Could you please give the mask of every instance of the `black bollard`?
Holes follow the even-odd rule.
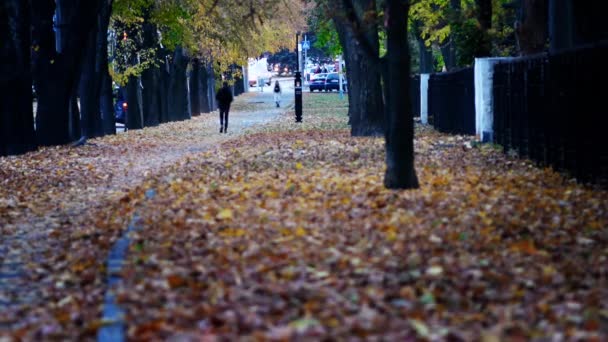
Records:
[[[294,86],[295,96],[295,108],[296,122],[300,123],[301,121],[302,123],[302,82],[301,75],[300,71],[296,71],[295,82]]]

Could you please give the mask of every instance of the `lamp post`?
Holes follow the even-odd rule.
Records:
[[[295,101],[295,108],[296,122],[298,123],[302,122],[302,81],[299,62],[299,58],[298,39],[300,34],[300,30],[296,34],[296,62],[297,66],[296,69],[294,85]]]

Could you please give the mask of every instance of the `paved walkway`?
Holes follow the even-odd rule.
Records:
[[[187,122],[165,124],[155,128],[121,133],[117,136],[91,140],[86,146],[77,149],[66,147],[44,149],[27,155],[0,159],[0,170],[7,169],[39,159],[44,161],[36,165],[52,163],[53,155],[72,156],[74,163],[88,163],[100,177],[87,180],[70,179],[70,165],[65,165],[65,172],[56,168],[51,170],[66,175],[43,189],[29,188],[37,194],[30,198],[18,198],[24,183],[37,183],[32,178],[38,178],[41,183],[46,180],[45,170],[42,166],[35,174],[4,180],[5,192],[0,193],[0,341],[4,332],[13,331],[39,318],[35,312],[38,305],[57,296],[53,291],[59,291],[70,283],[68,278],[55,274],[58,264],[66,261],[62,254],[69,248],[73,237],[94,233],[95,225],[87,221],[87,215],[91,210],[105,206],[142,182],[145,176],[156,173],[184,158],[208,149],[216,144],[242,134],[249,128],[269,122],[286,110],[293,107],[293,92],[292,79],[281,80],[283,88],[283,99],[281,108],[274,107],[272,88],[266,87],[262,93],[256,89],[235,98],[230,115],[228,134],[219,134],[219,115],[215,112],[202,115]],[[186,133],[172,128],[182,125],[193,127]],[[159,141],[158,136],[162,136],[162,145],[148,146],[151,140]],[[2,216],[3,209],[12,210],[12,216]],[[135,142],[135,146],[121,146],[122,142]],[[86,223],[91,227],[82,229]]]

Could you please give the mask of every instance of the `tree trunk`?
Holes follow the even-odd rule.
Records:
[[[413,34],[416,38],[418,45],[419,49],[420,69],[420,73],[431,73],[434,71],[433,62],[433,57],[431,49],[427,47],[424,40],[421,36],[421,32],[420,29],[423,23],[418,20],[414,22],[413,29]]]
[[[218,106],[217,102],[215,98],[216,90],[216,83],[214,70],[212,66],[212,60],[207,65],[207,88],[208,90],[207,95],[210,111],[211,112],[217,110]]]
[[[76,93],[77,93],[75,88],[71,90],[72,97],[70,97],[69,104],[69,111],[68,132],[70,141],[76,141],[80,139],[82,131],[80,110],[79,105],[79,101]]]
[[[169,116],[171,121],[191,119],[188,107],[187,75],[186,71],[188,63],[188,58],[186,57],[182,48],[179,47],[175,49],[173,61],[171,65],[171,70],[169,84],[169,96],[168,100],[169,108]]]
[[[32,2],[33,74],[34,82],[38,96],[38,107],[36,119],[36,134],[39,143],[43,145],[53,145],[66,143],[73,139],[70,124],[70,102],[80,75],[82,58],[89,32],[95,25],[99,1],[62,0],[57,2],[61,8],[61,21],[59,22],[60,48],[61,53],[57,54],[52,20],[55,8],[55,0],[41,0]]]
[[[456,44],[454,40],[454,34],[452,33],[440,48],[443,56],[446,69],[450,71],[457,67]],[[461,4],[460,0],[450,0],[450,22],[455,22],[460,20]]]
[[[379,44],[377,24],[374,20],[361,20],[361,26],[351,24],[347,16],[335,15],[334,18],[340,41],[344,49],[344,55],[347,68],[347,72],[349,99],[349,112],[352,136],[380,136],[384,133],[385,125],[382,97],[381,78],[379,65],[369,58],[356,37],[364,38],[368,43],[369,53],[379,56]],[[353,16],[361,18],[368,18],[370,12],[376,10],[376,0],[353,0],[353,7],[355,12]],[[339,13],[344,13],[345,9],[343,8]]]
[[[572,0],[549,0],[549,24],[550,46],[551,52],[556,52],[573,47],[574,43],[574,30]]]
[[[100,96],[101,76],[97,70],[97,59],[99,58],[97,40],[98,32],[92,31],[87,42],[86,52],[84,57],[78,93],[80,98],[82,127],[82,136],[86,138],[91,138],[103,135],[100,111]]]
[[[444,60],[444,64],[447,71],[452,71],[456,66],[456,51],[454,42],[452,37],[448,37],[444,44],[440,48]]]
[[[477,8],[477,19],[480,24],[481,28],[485,31],[491,29],[492,23],[492,0],[475,0]]]
[[[434,72],[434,68],[432,51],[426,46],[423,39],[419,38],[417,39],[420,50],[420,73],[430,73]]]
[[[32,107],[32,80],[30,70],[30,2],[18,0],[3,0],[0,4],[0,48],[0,156],[24,153],[35,149],[34,125]]]
[[[141,102],[143,118],[143,124],[145,127],[156,126],[160,123],[161,110],[160,89],[160,68],[156,66],[152,66],[142,72],[141,77],[141,82],[143,89],[141,89],[141,94],[142,100]],[[143,41],[142,48],[147,49],[156,48],[159,44],[157,32],[157,26],[151,23],[149,23],[147,18],[142,27],[143,33]]]
[[[111,78],[107,69],[107,61],[101,73],[100,107],[102,118],[103,125],[104,135],[111,135],[116,134],[116,121],[114,109],[114,101],[112,87],[112,82]]]
[[[169,97],[170,75],[170,71],[171,67],[168,61],[165,49],[158,52],[162,56],[163,62],[160,66],[159,75],[159,87],[160,117],[160,123],[165,123],[171,121],[169,111]]]
[[[201,64],[199,59],[196,58],[192,60],[192,71],[190,77],[190,92],[191,114],[192,116],[196,116],[200,115],[202,111],[201,108],[202,97],[201,88]]]
[[[153,126],[157,126],[161,121],[161,106],[162,104],[160,96],[161,92],[160,68],[155,66],[152,67],[142,72],[141,80],[143,87],[141,91],[142,95],[142,102],[144,122],[144,126],[148,127]]]
[[[353,39],[355,39],[350,30],[347,30],[345,26],[346,18],[341,18],[339,14],[333,18],[334,24],[338,33],[338,38],[342,47],[343,56],[345,64],[349,66],[345,72],[346,79],[349,80],[349,84],[352,93],[352,84],[350,84],[353,80],[352,69],[350,68],[351,58],[350,48],[351,50],[352,48],[348,42]],[[348,109],[348,123],[351,127],[359,126],[360,115],[356,114],[355,108],[359,106],[362,101],[354,96],[348,96],[348,100],[349,104]]]
[[[89,34],[82,70],[79,88],[79,92],[81,108],[82,128],[82,135],[86,138],[91,138],[105,135],[104,122],[104,116],[101,111],[101,91],[104,78],[103,74],[108,72],[107,41],[107,32],[109,24],[111,11],[111,0],[102,0],[99,11],[97,15],[97,25]]]
[[[520,55],[527,55],[539,53],[544,51],[547,42],[548,30],[547,20],[548,12],[548,5],[547,0],[523,0],[523,5],[520,11],[519,19],[516,24],[516,36]]]
[[[130,76],[127,83],[126,88],[126,94],[127,92],[126,100],[128,105],[126,117],[126,122],[125,126],[129,129],[142,129],[144,126],[143,114],[142,109],[142,94],[140,84],[140,78],[135,76]]]
[[[201,102],[200,104],[202,113],[208,113],[212,111],[209,96],[209,67],[205,62],[201,66],[199,73],[200,77],[200,82]]]
[[[475,50],[475,57],[486,57],[491,55],[492,49],[492,45],[491,38],[489,32],[492,26],[492,0],[475,0],[477,8],[477,19],[480,25],[481,35],[481,41],[479,45]]]
[[[409,84],[409,47],[407,39],[407,26],[409,6],[409,0],[387,0],[385,12],[387,27],[387,48],[385,82],[387,129],[385,134],[386,146],[386,171],[384,181],[385,186],[390,189],[410,189],[419,187],[414,165],[414,123],[410,105]]]
[[[113,0],[102,0],[102,5],[100,14],[103,19],[107,18],[107,21],[102,21],[103,26],[99,29],[100,37],[103,36],[101,47],[100,51],[101,51],[99,63],[100,67],[100,108],[102,120],[103,135],[116,134],[116,127],[115,114],[113,105],[114,101],[113,97],[112,82],[111,76],[109,75],[108,48],[107,32],[109,24],[109,20],[112,12],[112,4]]]

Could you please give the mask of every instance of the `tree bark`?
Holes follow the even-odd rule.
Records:
[[[456,51],[454,42],[452,37],[448,37],[444,44],[440,48],[444,60],[444,64],[447,71],[451,71],[455,69],[456,65]]]
[[[516,36],[520,55],[529,55],[539,53],[545,51],[548,35],[548,5],[547,0],[523,0],[523,5],[520,11],[519,19],[516,23]]]
[[[477,8],[477,19],[480,25],[481,35],[481,44],[476,49],[475,57],[486,57],[491,55],[492,49],[492,44],[489,32],[492,26],[492,0],[475,0]]]
[[[567,49],[573,47],[574,43],[573,5],[571,0],[549,0],[549,24],[550,46],[550,51],[554,53],[564,49]]]
[[[82,130],[81,122],[81,118],[78,98],[76,88],[71,90],[72,97],[70,97],[69,104],[68,113],[69,111],[68,127],[69,141],[76,141],[80,139]]]
[[[492,25],[492,0],[475,0],[477,8],[477,17],[481,27],[485,31],[490,29]]]
[[[101,111],[101,95],[102,81],[104,80],[103,73],[107,71],[107,34],[110,18],[110,5],[106,0],[102,0],[102,4],[99,12],[97,16],[97,25],[89,34],[82,70],[78,94],[80,97],[82,125],[82,137],[89,138],[104,136],[104,130],[103,119]]]
[[[171,66],[168,59],[167,53],[164,49],[158,52],[162,57],[163,61],[160,66],[159,75],[159,87],[160,117],[160,123],[170,122],[171,120],[169,112],[169,100],[170,72]]]
[[[160,68],[154,66],[142,72],[141,79],[143,87],[141,91],[142,95],[142,104],[143,110],[144,126],[148,127],[153,126],[157,126],[161,121],[161,109],[162,103],[160,95],[161,95],[161,91]]]
[[[116,122],[114,108],[113,104],[114,104],[112,84],[112,80],[109,73],[108,48],[107,32],[109,24],[109,20],[112,12],[112,6],[113,0],[102,0],[101,14],[103,18],[108,18],[108,22],[101,21],[106,25],[99,30],[103,35],[101,51],[100,67],[100,108],[102,119],[102,123],[104,135],[116,134]]]
[[[341,18],[339,14],[333,18],[333,20],[338,34],[338,38],[342,47],[343,56],[345,64],[349,66],[345,69],[346,79],[351,83],[353,79],[352,69],[350,68],[351,58],[351,51],[352,47],[348,42],[356,37],[351,34],[350,30],[347,30],[344,24],[347,22],[347,18]],[[349,95],[348,100],[349,104],[348,109],[348,123],[351,127],[351,136],[352,134],[352,127],[359,126],[360,116],[355,109],[360,107],[362,101],[354,96]],[[352,94],[352,84],[349,84]],[[353,63],[353,69],[355,66]]]
[[[171,68],[169,83],[169,95],[168,100],[169,116],[171,121],[184,120],[191,118],[188,108],[188,102],[187,79],[186,71],[189,60],[181,47],[177,47],[174,53],[173,61],[171,64]]]
[[[200,82],[201,102],[200,104],[202,113],[208,113],[212,111],[210,100],[209,77],[209,71],[210,67],[206,63],[202,63],[199,73],[200,73]]]
[[[144,126],[148,127],[152,126],[156,126],[160,123],[161,111],[161,101],[160,96],[161,92],[160,85],[160,68],[156,66],[152,66],[142,72],[141,81],[143,88],[141,91]],[[155,48],[159,45],[156,25],[146,22],[143,25],[143,49]]]
[[[349,99],[349,112],[352,136],[380,136],[384,133],[385,127],[384,111],[382,99],[381,76],[381,70],[378,64],[368,58],[367,53],[379,56],[379,44],[377,24],[375,20],[362,20],[358,23],[350,22],[349,17],[368,18],[375,18],[368,13],[375,13],[376,5],[376,0],[354,0],[352,8],[356,13],[344,13],[350,9],[344,8],[337,0],[335,5],[341,7],[333,17],[338,33],[339,39],[344,50],[344,56],[347,67],[347,72]],[[359,42],[358,37],[365,39],[370,50],[366,52]]]
[[[201,64],[199,58],[194,58],[192,61],[192,71],[190,77],[190,92],[191,114],[192,116],[196,116],[200,115],[202,111],[201,106],[202,99],[201,86]]]
[[[32,2],[33,76],[38,99],[38,107],[36,119],[36,134],[38,141],[41,145],[54,145],[66,143],[73,139],[70,123],[70,100],[75,94],[76,85],[80,75],[83,52],[85,48],[86,39],[91,29],[95,26],[99,0],[84,1],[72,0],[64,0],[58,1],[61,11],[61,19],[58,32],[61,38],[60,53],[56,51],[52,20],[55,8],[55,0],[40,0]]]
[[[100,106],[102,118],[104,134],[109,135],[116,134],[116,121],[114,109],[114,103],[112,87],[112,81],[108,70],[107,55],[106,58],[106,62],[101,74]]]
[[[385,11],[387,30],[387,47],[385,79],[385,86],[387,127],[385,135],[386,145],[386,167],[384,186],[390,189],[411,189],[419,186],[414,163],[414,126],[413,115],[411,111],[409,89],[409,45],[407,39],[407,26],[409,7],[409,0],[387,0]]]
[[[211,112],[217,110],[218,106],[217,102],[215,98],[216,90],[216,83],[214,70],[212,66],[213,61],[209,61],[207,65],[207,91],[208,89],[207,95],[210,111]]]
[[[24,153],[35,149],[34,123],[32,107],[32,81],[30,69],[30,5],[28,1],[14,0],[5,0],[0,3],[0,54],[0,156]]]
[[[129,129],[141,129],[144,127],[144,123],[142,107],[142,94],[140,84],[140,78],[135,76],[130,76],[127,83],[126,88],[126,92],[127,94],[126,98],[128,106],[127,110],[126,119],[126,124],[125,126]]]
[[[452,33],[440,48],[443,56],[446,69],[450,71],[457,67],[457,59],[456,55],[457,51],[456,44],[454,40],[454,34]],[[461,4],[460,0],[450,0],[450,22],[460,20]]]
[[[414,22],[413,29],[413,33],[416,38],[417,44],[418,42],[419,51],[420,69],[420,73],[431,73],[434,71],[433,62],[433,58],[432,51],[426,45],[424,40],[421,36],[421,32],[420,30],[422,26],[422,22],[418,20]]]

